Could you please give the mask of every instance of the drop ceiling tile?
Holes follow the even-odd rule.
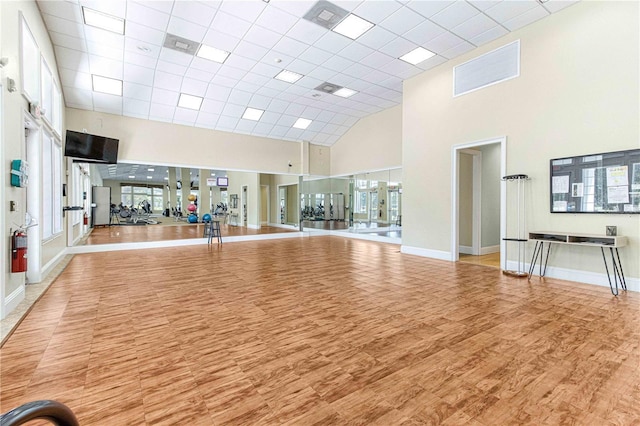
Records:
[[[184,79],[195,80],[207,83],[210,81],[213,76],[213,74],[191,67],[187,69],[184,75]]]
[[[274,45],[273,50],[289,55],[296,56],[300,54],[306,50],[309,46],[305,44],[292,39],[285,36]]]
[[[338,72],[342,72],[346,69],[355,64],[355,62],[348,59],[338,56],[334,56],[326,61],[323,65],[324,68]]]
[[[266,87],[261,87],[256,93],[265,96],[276,97],[282,92]]]
[[[398,37],[386,45],[379,50],[393,58],[398,58],[413,50],[418,46],[414,43],[403,38]]]
[[[309,89],[313,89],[323,83],[323,80],[308,76],[305,76],[299,80],[296,84],[297,84],[302,87]]]
[[[163,119],[163,121],[172,120],[176,108],[171,106],[161,104],[151,103],[150,110],[149,114],[151,119]]]
[[[221,114],[225,106],[225,102],[211,99],[205,98],[202,103],[201,107],[201,111],[214,114],[219,115]]]
[[[89,73],[89,55],[83,52],[59,46],[55,46],[54,50],[55,50],[56,61],[59,67],[64,68],[68,67],[80,72]]]
[[[162,60],[159,60],[157,64],[157,69],[167,73],[182,76],[186,73],[187,67],[185,66]]]
[[[211,83],[212,84],[232,88],[237,84],[238,80],[221,75],[218,74],[212,78]]]
[[[80,51],[86,51],[86,43],[84,39],[67,35],[60,33],[51,31],[49,32],[52,41],[54,45],[68,48]]]
[[[222,64],[218,63],[208,60],[196,57],[194,57],[188,67],[208,73],[212,76],[222,67]]]
[[[381,82],[386,80],[389,76],[389,74],[374,69],[372,72],[361,77],[361,79],[370,82],[370,83],[377,84]]]
[[[252,22],[257,19],[267,6],[267,3],[255,1],[224,1],[222,2],[210,2],[213,3],[221,3],[219,10],[244,20]]]
[[[268,135],[271,131],[273,127],[273,125],[268,123],[264,123],[260,120],[255,126],[253,130],[253,134],[264,136]]]
[[[182,76],[162,71],[156,71],[154,81],[154,88],[159,88],[163,89],[176,91],[180,88],[182,81]]]
[[[221,77],[225,77],[229,79],[233,80],[233,86],[239,82],[244,76],[247,72],[243,70],[227,65],[223,65],[217,72],[216,76]]]
[[[106,2],[98,0],[81,0],[80,5],[108,14],[121,18],[125,18],[126,4],[123,2]]]
[[[76,22],[70,20],[59,18],[55,16],[51,15],[46,15],[46,25],[49,31],[53,31],[58,33],[80,38],[84,38],[84,26],[82,23]]]
[[[483,11],[501,2],[503,0],[466,0],[475,7],[482,11]]]
[[[359,38],[358,37],[358,42],[375,50],[380,48],[388,43],[395,38],[397,38],[395,34],[379,26],[375,26],[364,34]]]
[[[199,111],[185,108],[177,107],[175,110],[174,118],[174,122],[179,122],[182,124],[187,124],[192,125],[196,122],[198,115]]]
[[[414,66],[399,59],[395,59],[395,60],[383,66],[379,70],[387,73],[391,75],[397,76],[399,73],[404,72],[408,70],[414,69]]]
[[[302,18],[307,12],[313,4],[313,2],[309,2],[292,0],[270,0],[269,7],[273,6],[297,17]]]
[[[342,57],[349,59],[353,61],[360,61],[364,58],[372,54],[376,51],[372,49],[357,42],[353,42],[337,53]]]
[[[256,94],[253,94],[250,99],[247,106],[258,109],[265,110],[267,109],[271,101],[271,98],[264,96]]]
[[[442,53],[442,57],[449,59],[451,59],[461,55],[474,49],[475,47],[474,45],[465,41]]]
[[[391,76],[385,80],[378,83],[380,85],[388,89],[389,89],[397,91],[402,91],[403,85],[402,80],[394,76]]]
[[[246,92],[255,93],[262,87],[260,86],[249,83],[244,80],[240,80],[234,87],[236,89],[241,90]]]
[[[322,111],[321,109],[309,106],[306,106],[304,110],[301,115],[302,116],[309,119],[314,120],[315,120]]]
[[[252,95],[251,93],[242,91],[237,89],[232,89],[228,99],[228,102],[238,105],[247,105],[251,99]],[[229,113],[225,115],[230,115]]]
[[[252,72],[253,73],[249,73],[243,77],[242,81],[253,84],[254,85],[261,86],[265,84],[272,79],[270,78],[272,77],[268,77],[254,73]]]
[[[435,38],[445,32],[445,29],[436,24],[428,20],[423,22],[411,30],[403,34],[403,37],[419,45],[423,45],[429,41]]]
[[[92,108],[93,104],[93,99],[92,94],[94,93],[90,90],[77,88],[75,87],[63,86],[63,90],[66,103],[70,103],[84,105]]]
[[[286,69],[292,62],[296,60],[296,57],[289,55],[279,51],[273,50],[269,50],[269,52],[262,58],[260,62],[270,65],[276,66],[281,69]]]
[[[281,92],[287,89],[291,86],[291,84],[280,80],[272,79],[264,85],[265,88],[269,88]]]
[[[359,120],[359,118],[357,117],[348,117],[343,124],[344,125],[350,127],[356,124]]]
[[[441,1],[434,1],[414,0],[407,3],[407,6],[420,14],[425,17],[429,18],[437,13],[455,2],[455,0]]]
[[[160,2],[148,2],[143,5],[137,2],[128,2],[127,7],[126,22],[133,22],[162,31],[166,31],[169,23],[171,8],[167,14],[152,7]]]
[[[389,1],[364,1],[353,10],[354,14],[366,20],[375,24],[378,24],[402,7],[401,3]]]
[[[312,63],[316,65],[320,65],[330,58],[333,54],[324,50],[319,49],[313,46],[312,46],[299,55],[299,59]]]
[[[281,116],[281,113],[276,112],[267,110],[263,114],[260,121],[267,124],[273,124],[277,123]]]
[[[549,14],[541,5],[531,9],[530,10],[507,21],[503,25],[511,31],[514,31],[532,23],[549,15]]]
[[[162,46],[164,42],[165,33],[161,31],[142,25],[135,23],[136,22],[126,21],[126,28],[125,32],[127,37],[128,37],[158,46]]]
[[[211,129],[215,129],[219,116],[218,114],[213,114],[205,112],[201,110],[198,115],[196,122],[197,126]]]
[[[336,114],[333,112],[325,110],[322,110],[315,119],[321,122],[329,122]]]
[[[148,101],[144,101],[136,99],[129,98],[123,97],[123,112],[128,113],[132,113],[149,116],[150,104]]]
[[[123,102],[122,97],[103,93],[93,92],[94,110],[96,111],[100,111],[118,114],[122,114],[122,104]]]
[[[206,93],[205,98],[213,100],[217,100],[219,101],[226,102],[231,92],[231,88],[210,83]]]
[[[424,17],[407,7],[402,7],[378,24],[384,28],[398,35],[402,34],[413,28],[424,21]]]
[[[444,56],[436,55],[418,64],[417,67],[423,70],[427,70],[432,68],[443,63],[447,60]],[[462,49],[469,42],[463,42],[461,47],[459,48]]]
[[[235,130],[238,131],[246,133],[251,133],[254,129],[257,123],[256,121],[244,119],[240,119],[237,124]]]
[[[154,79],[155,71],[152,69],[132,64],[126,63],[124,65],[124,81],[146,85],[151,85]]]
[[[242,116],[246,108],[245,106],[232,104],[231,103],[227,103],[223,109],[222,114],[222,116],[233,117],[237,118],[238,119]]]
[[[252,43],[242,40],[238,44],[233,50],[233,55],[239,55],[245,58],[251,59],[257,61],[261,60],[269,51],[268,49]]]
[[[483,14],[478,14],[472,18],[456,26],[451,29],[452,32],[466,40],[470,40],[498,25],[494,21]]]
[[[297,22],[298,18],[281,9],[270,7],[266,7],[255,23],[257,25],[271,30],[283,35],[287,33]]]
[[[251,26],[249,22],[224,12],[219,11],[216,15],[210,27],[210,29],[239,38],[242,38],[247,32]]]
[[[237,47],[241,40],[240,38],[229,35],[216,30],[209,29],[206,33],[201,43],[215,48],[229,52],[233,52],[236,47]]]
[[[501,26],[497,26],[477,36],[470,40],[475,46],[480,46],[503,36],[508,34],[508,30],[507,30]]]
[[[174,0],[156,0],[144,3],[149,7],[155,10],[165,13],[170,14],[173,8],[174,4]],[[139,3],[141,0],[137,0],[134,2],[129,3]]]
[[[415,67],[411,69],[404,72],[398,73],[398,77],[402,78],[403,79],[407,79],[419,74],[423,72],[422,68],[416,67]]]
[[[184,93],[195,96],[202,97],[205,95],[208,87],[208,83],[203,81],[195,80],[187,78],[182,78],[181,92]]]
[[[289,104],[284,112],[285,115],[300,117],[305,109],[305,106],[296,103],[293,103]],[[303,117],[306,118],[308,117]]]
[[[239,120],[239,118],[221,115],[218,120],[217,125],[216,127],[223,130],[234,130]]]
[[[248,71],[252,69],[255,64],[255,61],[236,55],[230,55],[224,64],[222,68],[229,67],[239,70]]]
[[[312,45],[321,37],[326,33],[326,29],[309,21],[305,20],[300,20],[296,22],[286,34],[286,36],[293,39],[308,45]]]
[[[262,63],[257,63],[253,68],[250,73],[255,73],[261,76],[269,77],[267,78],[271,79],[276,75],[282,70],[280,68],[275,66]]]
[[[465,1],[459,1],[450,5],[430,18],[430,20],[446,28],[452,28],[473,17],[480,13],[478,10]]]
[[[187,1],[182,1],[172,9],[172,16],[178,17],[190,22],[206,27],[210,25],[217,11],[217,7],[211,7],[207,2]]]
[[[454,47],[463,42],[461,38],[449,32],[445,32],[432,40],[424,44],[424,47],[433,52],[438,54]]]
[[[301,137],[305,130],[294,128],[290,128],[286,134],[285,133],[285,137],[290,139],[293,140],[300,140]]]
[[[286,67],[287,70],[295,72],[304,76],[310,72],[318,66],[316,65],[302,60],[296,59]]]
[[[285,136],[291,127],[290,126],[276,125],[271,129],[270,136],[273,137],[281,138]]]
[[[153,69],[157,66],[158,61],[157,58],[152,57],[145,55],[141,55],[133,51],[125,50],[124,55],[124,62]]]
[[[137,100],[146,101],[150,101],[152,94],[152,87],[140,84],[125,81],[123,84],[123,97]]]
[[[66,2],[60,4],[56,4],[52,2],[48,2],[39,2],[38,6],[42,13],[60,18],[80,23],[83,23],[83,18],[80,5],[76,3]],[[44,17],[44,18],[46,22],[46,17]]]
[[[522,14],[538,5],[537,0],[522,0],[518,1],[503,1],[485,10],[484,13],[500,23],[503,23],[517,16]]]
[[[207,27],[203,26],[187,21],[176,16],[172,16],[170,19],[167,30],[167,32],[184,38],[198,42],[201,42],[204,37],[207,31]]]
[[[179,93],[176,91],[161,89],[157,87],[153,89],[151,101],[153,105],[157,104],[168,105],[173,107],[177,107],[179,97]]]
[[[338,128],[338,126],[334,124],[330,123],[326,125],[325,125],[323,129],[321,129],[321,132],[329,134],[333,134]]]
[[[347,47],[353,41],[346,37],[331,31],[327,31],[323,36],[314,43],[314,47],[321,49],[334,54]],[[373,30],[369,30],[365,35],[372,31]]]
[[[163,47],[160,52],[159,59],[165,61],[173,63],[184,66],[189,66],[194,58],[195,57],[187,54]]]
[[[299,117],[296,116],[283,114],[280,118],[276,124],[280,126],[284,126],[290,128],[296,121]]]
[[[542,6],[550,12],[553,13],[557,12],[567,7],[577,3],[580,0],[556,0],[549,2],[547,2]]]
[[[123,78],[123,66],[122,62],[109,59],[104,57],[98,56],[90,55],[89,62],[91,74],[94,74],[112,78],[122,80]]]
[[[318,133],[313,139],[314,142],[322,144],[326,142],[330,136],[330,135],[323,133]]]
[[[362,64],[370,67],[377,68],[381,67],[387,64],[395,59],[395,58],[384,53],[378,51],[374,51],[374,52],[359,61]]]
[[[368,74],[375,70],[373,68],[363,65],[359,63],[356,63],[344,70],[344,74],[355,78],[359,78],[360,76]],[[342,85],[347,85],[353,80],[349,78],[349,81],[344,83],[336,83]]]
[[[280,39],[282,35],[268,29],[256,25],[252,25],[246,33],[244,37],[244,40],[258,45],[266,48],[271,49]]]
[[[124,57],[124,48],[116,48],[105,45],[99,43],[87,41],[87,45],[89,52],[91,52],[92,56],[94,55],[117,61],[122,61]]]

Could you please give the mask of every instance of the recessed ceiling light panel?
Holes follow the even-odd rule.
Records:
[[[434,53],[421,47],[417,47],[417,48],[398,58],[413,65],[416,65],[436,55]]]
[[[333,94],[340,97],[347,98],[352,96],[358,92],[354,90],[347,88],[342,87],[333,93]]]
[[[203,98],[182,93],[181,92],[178,104],[179,107],[195,110],[199,110],[200,109]]]
[[[339,86],[335,84],[327,82],[325,82],[318,86],[314,89],[319,91],[332,94],[336,92],[338,90],[342,88],[342,86]]]
[[[220,63],[224,63],[230,53],[207,45],[202,44],[198,50],[196,56],[213,61]]]
[[[374,26],[374,24],[359,17],[353,14],[350,14],[344,19],[335,27],[334,26],[333,31],[355,40],[366,32]]]
[[[125,23],[124,19],[111,15],[106,14],[89,8],[82,7],[85,24],[120,34],[124,34]]]
[[[253,120],[251,121],[256,121],[260,120],[261,117],[264,112],[265,111],[253,108],[247,107],[242,117],[244,119]]]
[[[97,75],[92,75],[93,91],[98,92],[120,96],[122,96],[122,81],[120,80],[110,78]]]
[[[198,50],[200,46],[200,43],[178,36],[173,34],[167,33],[164,40],[163,47],[191,55],[195,55]]]
[[[311,124],[312,120],[302,118],[298,118],[295,123],[294,122],[293,128],[301,129],[304,130],[305,129]]]
[[[290,83],[294,83],[304,76],[301,75],[287,70],[283,70],[274,77],[276,79]]]

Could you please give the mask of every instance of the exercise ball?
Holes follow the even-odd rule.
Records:
[[[212,219],[210,214],[207,213],[202,216],[203,223],[204,222],[210,222],[211,220]]]
[[[189,204],[187,208],[187,210],[191,212],[195,212],[197,209],[197,207],[193,204]]]
[[[191,194],[186,198],[190,201],[195,201],[197,198],[195,194]]]
[[[198,218],[197,215],[193,214],[192,214],[188,216],[188,222],[191,223],[196,223],[198,222]]]

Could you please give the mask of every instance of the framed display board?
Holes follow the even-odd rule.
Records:
[[[599,213],[640,214],[640,149],[553,159],[550,162],[550,212],[555,213]]]

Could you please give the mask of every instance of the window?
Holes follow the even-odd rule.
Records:
[[[121,203],[125,206],[137,208],[145,201],[149,202],[152,211],[159,212],[163,211],[165,207],[164,208],[163,190],[162,186],[152,185],[148,186],[140,185],[121,185]]]
[[[54,129],[59,136],[63,135],[62,134],[62,118],[61,107],[62,101],[60,91],[57,85],[53,84],[52,108],[51,114],[52,124]]]
[[[43,58],[41,64],[41,101],[40,103],[42,111],[42,116],[44,120],[53,126],[53,122],[52,118],[53,110],[54,96],[53,92],[54,88],[51,71]]]
[[[31,103],[40,101],[40,59],[39,50],[34,38],[24,18],[21,15],[21,77],[23,93]]]
[[[42,141],[42,219],[41,223],[43,235],[43,239],[51,238],[62,231],[62,178],[61,174],[62,160],[62,152],[60,143],[46,131],[44,131]]]

